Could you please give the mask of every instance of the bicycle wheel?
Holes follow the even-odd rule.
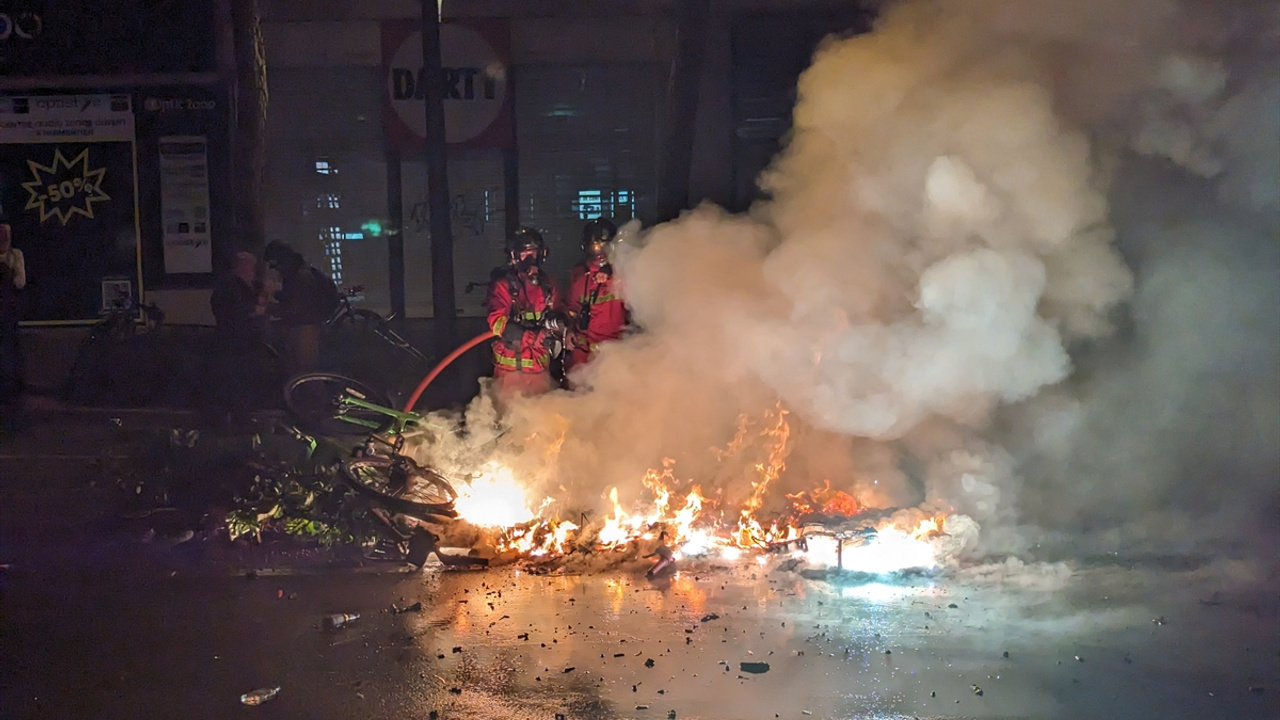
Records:
[[[424,467],[407,457],[398,455],[389,457],[367,457],[344,460],[341,465],[341,471],[345,480],[357,490],[371,497],[390,510],[426,521],[445,523],[457,517],[453,504],[457,496],[451,484],[436,471]]]
[[[391,427],[391,419],[383,413],[356,407],[342,407],[339,402],[342,397],[349,396],[383,407],[390,407],[390,402],[384,394],[357,380],[339,374],[318,372],[299,375],[286,383],[284,394],[285,406],[304,431],[320,435],[366,435],[372,432],[383,432]]]

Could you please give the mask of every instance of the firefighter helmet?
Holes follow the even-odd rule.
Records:
[[[618,231],[614,223],[604,218],[600,218],[586,224],[583,229],[582,248],[584,253],[590,257],[604,255],[609,244],[616,240]]]
[[[528,227],[522,227],[506,238],[505,249],[511,261],[515,263],[522,251],[532,248],[537,250],[536,262],[539,264],[545,260],[548,254],[547,247],[540,233],[535,229]]]

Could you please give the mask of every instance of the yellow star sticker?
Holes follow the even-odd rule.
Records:
[[[79,214],[89,219],[94,219],[93,203],[111,200],[101,188],[106,168],[89,170],[89,149],[85,148],[69,162],[63,154],[61,148],[57,148],[51,166],[45,166],[33,160],[28,160],[28,165],[35,179],[21,184],[29,192],[29,198],[25,208],[39,210],[41,224],[54,215],[64,227],[73,215]]]

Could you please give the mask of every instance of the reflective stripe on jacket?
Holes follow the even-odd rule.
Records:
[[[528,372],[543,372],[550,366],[550,352],[546,346],[546,332],[540,327],[546,312],[558,306],[560,298],[554,281],[539,270],[536,283],[508,267],[495,270],[491,276],[487,299],[489,327],[495,336],[493,347],[495,368]],[[509,344],[501,338],[511,323],[521,323],[532,328],[522,333],[520,340]]]

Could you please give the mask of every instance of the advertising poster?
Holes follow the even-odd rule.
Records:
[[[167,136],[159,138],[159,159],[164,267],[167,274],[212,272],[208,159],[206,138],[202,136]]]
[[[12,226],[14,243],[25,255],[28,284],[25,294],[24,320],[41,323],[86,321],[100,317],[105,297],[119,298],[128,287],[127,303],[139,296],[139,231],[137,223],[134,118],[129,95],[37,95],[0,98],[0,219]]]

